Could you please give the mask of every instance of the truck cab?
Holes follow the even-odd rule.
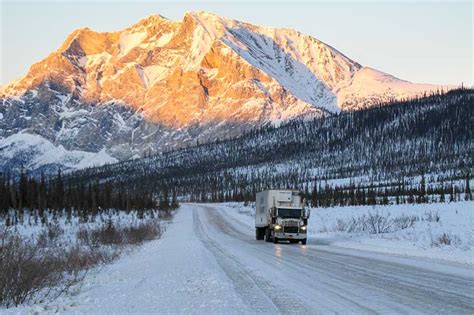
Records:
[[[309,209],[305,209],[304,205],[305,203],[302,192],[295,190],[281,190],[271,189],[257,193],[256,198],[255,224],[256,230],[256,239],[277,243],[281,240],[287,240],[293,243],[300,242],[306,245],[308,228],[308,219],[310,214]]]

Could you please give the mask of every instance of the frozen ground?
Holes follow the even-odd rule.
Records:
[[[4,311],[8,313],[46,312],[77,313],[136,313],[226,313],[428,313],[472,314],[474,310],[474,269],[469,265],[423,258],[414,258],[336,246],[329,242],[318,242],[318,237],[310,239],[308,245],[273,244],[255,240],[252,222],[248,208],[233,204],[198,205],[188,204],[182,207],[162,238],[145,244],[141,249],[121,258],[113,264],[88,275],[82,288],[77,288],[77,292],[45,305],[28,306]],[[312,221],[317,220],[318,215],[313,211]]]

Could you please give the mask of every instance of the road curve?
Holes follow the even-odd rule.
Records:
[[[274,244],[254,240],[254,230],[221,212],[218,206],[194,205],[182,211],[193,211],[193,227],[197,237],[215,258],[218,264],[230,279],[236,291],[256,312],[303,313],[401,313],[474,314],[474,275],[468,274],[443,273],[431,268],[422,268],[415,261],[409,264],[394,260],[356,254],[352,251],[334,250],[329,246],[317,245]]]

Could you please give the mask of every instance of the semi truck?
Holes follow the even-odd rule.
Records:
[[[305,201],[303,197],[303,193],[297,190],[286,190],[269,189],[260,192],[256,194],[255,224],[256,232],[256,239],[276,243],[281,240],[288,240],[292,243],[301,242],[304,246],[307,241],[308,223],[308,219],[310,215],[310,210],[305,208]]]

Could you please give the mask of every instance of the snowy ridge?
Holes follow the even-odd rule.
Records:
[[[398,79],[393,76],[368,67],[365,67],[356,73],[346,86],[342,86],[338,92],[338,106],[350,110],[358,109],[366,107],[370,107],[371,102],[383,102],[387,100],[407,99],[416,96],[420,96],[438,91],[446,91],[452,89],[452,86],[443,86],[427,84],[414,84],[410,82]]]
[[[55,146],[49,141],[40,136],[24,133],[19,133],[0,140],[0,169],[15,169],[19,166],[31,170],[40,170],[45,167],[52,168],[61,168],[65,170],[79,169],[118,162],[118,160],[109,155],[103,150],[96,153],[74,150],[70,151],[65,149],[62,145]]]
[[[260,69],[271,76],[298,98],[305,102],[314,106],[320,107],[330,112],[338,112],[339,110],[336,106],[336,98],[326,87],[323,83],[319,81],[309,69],[303,64],[294,59],[288,58],[272,41],[260,36],[256,37],[246,29],[242,28],[228,30],[233,34],[232,38],[238,38],[239,45],[233,41],[226,38],[223,41],[253,66]],[[241,48],[245,44],[246,49]]]

